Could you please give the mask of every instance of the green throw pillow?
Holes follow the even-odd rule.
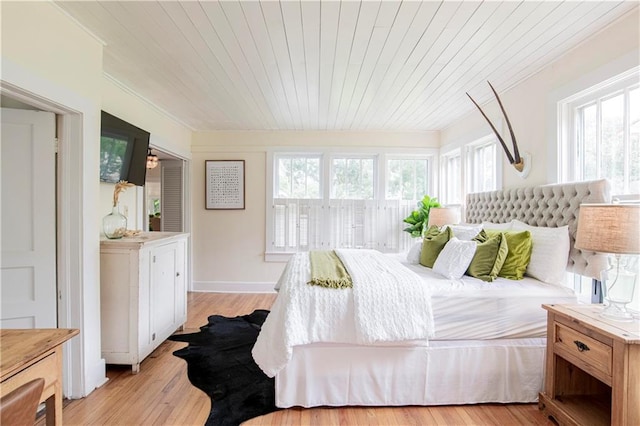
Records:
[[[503,266],[508,253],[508,246],[505,238],[499,233],[490,237],[483,230],[472,240],[477,242],[476,252],[466,272],[467,275],[489,282],[494,281]]]
[[[441,232],[437,226],[431,226],[426,232],[423,238],[423,244],[420,259],[420,264],[427,267],[432,268],[438,256],[446,244],[453,236],[451,229],[448,227]]]
[[[531,259],[532,245],[532,239],[530,231],[510,231],[486,230],[487,235],[490,236],[502,233],[506,238],[508,249],[508,254],[503,266],[498,275],[500,277],[515,280],[523,279],[527,267]]]

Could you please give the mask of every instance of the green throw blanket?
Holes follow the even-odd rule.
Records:
[[[335,252],[334,250],[329,251],[309,251],[311,270],[311,280],[308,284],[313,285],[317,285],[329,288],[352,288],[352,282],[351,278],[343,264]]]

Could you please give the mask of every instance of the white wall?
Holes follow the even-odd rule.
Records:
[[[62,134],[59,163],[65,168],[59,172],[62,188],[59,198],[64,197],[65,205],[58,208],[68,216],[57,219],[64,224],[58,237],[63,256],[58,258],[59,274],[58,288],[63,292],[63,298],[69,305],[60,316],[62,325],[81,329],[81,333],[65,346],[65,350],[73,359],[73,372],[70,376],[73,397],[85,395],[105,381],[105,368],[100,349],[99,234],[100,213],[95,207],[99,202],[99,131],[102,67],[102,45],[76,25],[51,2],[1,2],[2,67],[1,81],[17,93],[34,98],[56,111],[74,111],[79,114],[69,114],[78,124],[70,126]]]
[[[103,110],[151,133],[150,145],[183,158],[191,159],[191,129],[173,119],[144,99],[108,76],[103,76],[101,83],[102,94],[101,105]],[[121,194],[119,201],[121,212],[127,216],[127,228],[133,230],[142,230],[144,226],[144,216],[146,212],[144,204],[144,193],[142,187],[131,187]],[[100,210],[103,216],[111,212],[112,199],[114,184],[100,183]]]
[[[238,290],[248,291],[272,289],[283,268],[283,263],[264,262],[266,201],[266,169],[267,149],[275,147],[352,147],[437,148],[439,141],[437,132],[415,132],[397,133],[385,132],[365,133],[343,132],[215,132],[194,134],[192,152],[193,236],[193,281],[196,289]],[[245,160],[245,210],[205,210],[205,161],[222,159]]]
[[[104,361],[101,356],[100,337],[100,274],[99,245],[102,217],[110,211],[113,185],[99,183],[100,110],[103,109],[151,132],[151,144],[183,158],[190,158],[191,130],[177,122],[104,75],[102,62],[103,48],[102,43],[82,29],[52,2],[0,2],[2,51],[2,64],[0,78],[3,84],[27,96],[37,98],[57,112],[73,110],[78,113],[79,125],[69,133],[79,132],[76,145],[68,146],[71,139],[61,138],[61,175],[70,176],[75,180],[68,186],[74,191],[59,196],[72,202],[75,210],[59,220],[68,224],[69,233],[58,236],[64,249],[58,260],[64,275],[64,280],[58,284],[70,299],[69,304],[61,314],[61,324],[81,329],[81,333],[66,346],[66,351],[72,353],[73,365],[70,374],[70,396],[77,397],[86,395],[106,380]],[[142,190],[130,188],[122,197],[131,215],[142,216],[136,210],[141,203]],[[143,225],[136,219],[132,227],[139,228]],[[68,211],[70,207],[64,206],[62,211]]]
[[[531,77],[507,91],[499,94],[514,129],[520,150],[532,153],[532,168],[528,178],[522,180],[510,165],[503,153],[503,188],[530,186],[555,182],[555,176],[552,171],[555,167],[555,128],[554,114],[550,109],[555,107],[551,99],[568,86],[573,86],[586,75],[602,68],[623,58],[627,67],[637,66],[640,62],[639,42],[640,38],[639,29],[640,16],[637,8],[602,31],[594,35],[573,50]],[[479,111],[475,110],[441,132],[442,151],[463,141],[469,142],[478,135],[492,133]],[[493,101],[481,107],[495,123],[501,116],[497,102]],[[504,120],[501,134],[509,147],[512,143]]]

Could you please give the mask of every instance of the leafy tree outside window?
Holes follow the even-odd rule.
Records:
[[[575,178],[579,180],[589,180],[603,178],[608,178],[612,185],[612,194],[616,195],[633,194],[640,194],[640,90],[637,86],[628,88],[608,95],[596,98],[585,104],[575,108],[576,126],[576,140],[573,150],[577,165]]]
[[[400,159],[390,159],[387,163],[386,192],[386,200],[420,200],[428,191],[429,171],[429,160],[425,159],[411,159],[404,158]]]
[[[332,165],[331,199],[338,199],[370,200],[374,198],[374,158],[333,158]]]
[[[277,198],[298,198],[315,199],[320,198],[320,157],[316,156],[304,156],[283,156],[277,159]]]

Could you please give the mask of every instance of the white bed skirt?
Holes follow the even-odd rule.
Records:
[[[458,341],[431,341],[428,346],[363,346],[321,343],[294,347],[291,362],[275,376],[276,406],[283,408],[298,406],[306,407],[323,406],[389,406],[412,405],[452,405],[496,402],[501,403],[535,403],[543,385],[546,338],[541,338],[521,339]]]

